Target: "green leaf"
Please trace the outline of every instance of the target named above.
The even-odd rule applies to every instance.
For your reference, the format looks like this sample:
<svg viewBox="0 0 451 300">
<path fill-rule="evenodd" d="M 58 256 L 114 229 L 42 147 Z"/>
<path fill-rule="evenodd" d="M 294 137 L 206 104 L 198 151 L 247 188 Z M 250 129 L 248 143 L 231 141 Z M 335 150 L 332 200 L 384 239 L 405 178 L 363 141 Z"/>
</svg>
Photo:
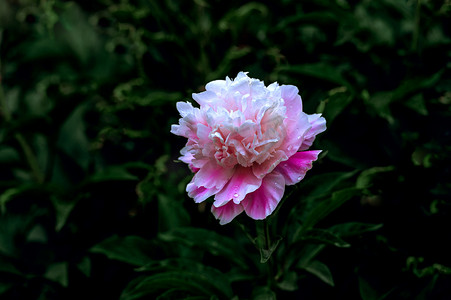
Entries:
<svg viewBox="0 0 451 300">
<path fill-rule="evenodd" d="M 361 277 L 358 278 L 359 284 L 359 289 L 362 300 L 383 300 L 387 298 L 394 290 L 394 288 L 386 292 L 385 293 L 378 290 L 371 286 L 371 284 L 366 280 Z"/>
<path fill-rule="evenodd" d="M 15 285 L 13 283 L 5 282 L 0 282 L 0 295 L 7 292 L 10 289 Z M 1 6 L 1 2 L 0 4 Z"/>
<path fill-rule="evenodd" d="M 384 167 L 374 167 L 363 171 L 358 177 L 356 181 L 356 188 L 360 188 L 361 189 L 369 187 L 375 176 L 381 175 L 379 174 L 381 173 L 390 172 L 394 170 L 396 168 L 393 166 L 386 166 Z"/>
<path fill-rule="evenodd" d="M 323 263 L 317 260 L 313 260 L 315 261 L 311 261 L 308 265 L 304 267 L 305 270 L 312 274 L 316 276 L 320 279 L 327 284 L 331 286 L 334 286 L 334 281 L 331 273 L 328 267 Z"/>
<path fill-rule="evenodd" d="M 235 26 L 248 19 L 250 15 L 251 15 L 255 12 L 257 12 L 263 16 L 266 16 L 268 13 L 268 8 L 263 4 L 255 2 L 251 2 L 243 5 L 236 9 L 232 10 L 223 17 L 218 23 L 219 29 L 223 30 L 234 29 Z"/>
<path fill-rule="evenodd" d="M 257 287 L 259 288 L 255 288 L 252 293 L 252 300 L 276 300 L 277 298 L 275 292 L 273 291 L 268 287 Z"/>
<path fill-rule="evenodd" d="M 324 108 L 318 111 L 318 113 L 322 113 L 327 122 L 328 127 L 330 127 L 335 118 L 341 114 L 346 107 L 348 107 L 354 98 L 352 94 L 350 93 L 348 88 L 344 87 L 340 87 L 329 91 L 329 97 L 323 101 L 322 101 L 320 105 L 324 104 Z"/>
<path fill-rule="evenodd" d="M 87 102 L 82 104 L 78 105 L 62 126 L 61 126 L 57 143 L 58 147 L 76 162 L 83 170 L 87 170 L 90 160 L 90 152 L 89 154 L 90 144 L 86 135 L 86 126 L 84 120 L 84 116 L 87 109 Z"/>
<path fill-rule="evenodd" d="M 211 298 L 208 296 L 188 296 L 186 290 L 179 288 L 174 288 L 166 291 L 161 294 L 157 297 L 156 296 L 156 300 L 167 300 L 182 299 L 186 300 L 187 299 L 209 300 Z"/>
<path fill-rule="evenodd" d="M 297 240 L 304 232 L 313 227 L 320 221 L 331 213 L 337 209 L 346 202 L 361 193 L 361 190 L 356 188 L 348 188 L 333 193 L 331 198 L 322 202 L 315 207 L 309 214 L 303 224 L 302 228 L 295 233 L 294 240 Z"/>
<path fill-rule="evenodd" d="M 282 279 L 283 280 L 277 283 L 277 287 L 285 291 L 294 291 L 298 289 L 299 288 L 298 281 L 298 277 L 297 272 L 291 271 L 289 272 L 284 272 Z"/>
<path fill-rule="evenodd" d="M 284 265 L 285 265 L 287 270 L 293 266 L 293 265 L 299 268 L 303 269 L 309 265 L 310 263 L 326 246 L 325 244 L 306 244 L 303 240 L 299 240 L 292 244 L 289 249 L 284 255 L 285 261 Z"/>
<path fill-rule="evenodd" d="M 341 239 L 339 236 L 330 231 L 321 229 L 310 229 L 302 235 L 301 239 L 303 240 L 310 241 L 333 245 L 337 247 L 350 247 L 350 244 Z"/>
<path fill-rule="evenodd" d="M 213 268 L 202 265 L 193 261 L 189 270 L 184 270 L 168 271 L 148 276 L 142 276 L 132 281 L 124 290 L 120 298 L 122 300 L 126 300 L 139 299 L 145 296 L 149 297 L 153 295 L 161 294 L 162 292 L 174 289 L 183 290 L 193 296 L 202 296 L 215 295 L 221 299 L 232 299 L 233 292 L 227 279 L 221 272 Z"/>
<path fill-rule="evenodd" d="M 183 96 L 181 93 L 177 92 L 149 90 L 148 85 L 149 83 L 142 78 L 137 78 L 130 81 L 117 85 L 115 89 L 113 90 L 113 94 L 118 105 L 116 109 L 121 107 L 128 108 L 136 106 L 140 106 L 144 107 L 149 106 L 159 106 L 168 103 L 172 103 L 180 100 Z"/>
<path fill-rule="evenodd" d="M 392 91 L 386 92 L 388 91 L 379 92 L 375 93 L 369 97 L 369 99 L 365 101 L 371 110 L 372 115 L 376 115 L 387 120 L 390 124 L 394 124 L 394 118 L 391 112 L 390 105 L 392 101 L 393 95 Z"/>
<path fill-rule="evenodd" d="M 174 229 L 178 227 L 184 226 L 188 225 L 190 220 L 190 216 L 183 206 L 182 203 L 173 197 L 169 197 L 164 194 L 160 193 L 158 196 L 158 223 L 159 231 L 163 232 Z"/>
<path fill-rule="evenodd" d="M 296 65 L 288 66 L 283 66 L 279 67 L 276 71 L 282 73 L 292 73 L 297 75 L 301 75 L 318 79 L 333 83 L 339 86 L 343 86 L 350 87 L 350 85 L 343 77 L 336 67 L 329 64 L 323 63 L 317 63 L 313 64 Z"/>
<path fill-rule="evenodd" d="M 415 94 L 422 90 L 427 89 L 432 87 L 439 81 L 441 77 L 444 72 L 444 68 L 438 72 L 437 72 L 432 76 L 415 78 L 409 79 L 411 78 L 404 79 L 399 87 L 394 90 L 391 100 L 392 101 L 404 100 L 407 96 Z"/>
<path fill-rule="evenodd" d="M 342 184 L 348 179 L 355 175 L 358 171 L 349 172 L 333 172 L 316 175 L 311 177 L 302 184 L 302 188 L 307 192 L 306 200 L 314 202 L 314 200 L 330 195 L 331 192 Z"/>
<path fill-rule="evenodd" d="M 116 181 L 137 181 L 138 177 L 130 173 L 128 169 L 127 165 L 118 165 L 116 166 L 111 166 L 106 169 L 96 173 L 88 178 L 85 182 L 95 182 Z"/>
<path fill-rule="evenodd" d="M 271 256 L 274 252 L 282 239 L 282 237 L 280 237 L 275 241 L 273 241 L 270 247 L 270 249 L 266 249 L 262 247 L 260 249 L 260 263 L 266 263 L 271 257 Z"/>
<path fill-rule="evenodd" d="M 234 262 L 238 265 L 244 267 L 247 265 L 243 248 L 232 239 L 228 237 L 220 235 L 214 231 L 210 231 L 205 229 L 184 227 L 185 228 L 177 228 L 169 232 L 163 233 L 159 235 L 160 239 L 167 242 L 174 242 L 192 249 L 196 249 L 200 251 L 206 251 L 216 256 L 220 256 Z"/>
<path fill-rule="evenodd" d="M 49 266 L 48 266 L 47 270 L 44 275 L 44 277 L 52 281 L 60 283 L 62 286 L 67 287 L 68 283 L 68 263 L 66 262 L 57 262 L 59 263 L 54 263 Z"/>
<path fill-rule="evenodd" d="M 406 101 L 404 101 L 404 105 L 421 115 L 426 116 L 428 115 L 428 112 L 424 98 L 422 94 L 416 94 L 408 100 Z"/>
<path fill-rule="evenodd" d="M 104 254 L 109 258 L 138 266 L 143 266 L 153 261 L 151 256 L 154 252 L 157 245 L 155 242 L 143 239 L 143 238 L 135 236 L 127 236 L 123 237 L 113 236 L 90 248 L 90 252 Z"/>
<path fill-rule="evenodd" d="M 16 196 L 28 191 L 35 189 L 38 186 L 35 184 L 23 184 L 17 187 L 10 188 L 3 192 L 0 196 L 0 210 L 2 214 L 6 212 L 6 204 L 10 201 Z"/>
<path fill-rule="evenodd" d="M 282 18 L 282 21 L 275 26 L 275 31 L 283 30 L 290 26 L 295 25 L 292 23 L 304 23 L 313 24 L 332 23 L 337 21 L 338 16 L 330 11 L 320 11 L 316 12 L 299 14 L 294 14 L 294 15 Z"/>
<path fill-rule="evenodd" d="M 20 161 L 20 157 L 16 149 L 12 148 L 13 147 L 2 146 L 0 149 L 0 164 L 2 165 L 7 164 L 11 164 L 16 163 Z"/>
<path fill-rule="evenodd" d="M 1 253 L 0 254 L 0 272 L 4 272 L 13 274 L 20 275 L 21 274 L 14 265 L 11 261 L 11 259 Z"/>
<path fill-rule="evenodd" d="M 328 229 L 341 237 L 346 237 L 359 236 L 364 233 L 369 232 L 375 231 L 381 228 L 382 228 L 383 224 L 373 224 L 357 222 L 347 222 L 349 223 L 338 224 L 333 226 Z"/>
<path fill-rule="evenodd" d="M 56 222 L 55 229 L 58 233 L 66 223 L 67 219 L 75 206 L 77 202 L 76 200 L 69 201 L 65 201 L 57 197 L 53 196 L 51 196 L 51 200 L 56 212 Z"/>
<path fill-rule="evenodd" d="M 85 276 L 89 277 L 91 273 L 91 261 L 89 257 L 88 256 L 84 256 L 76 265 L 77 269 L 79 269 Z"/>
</svg>

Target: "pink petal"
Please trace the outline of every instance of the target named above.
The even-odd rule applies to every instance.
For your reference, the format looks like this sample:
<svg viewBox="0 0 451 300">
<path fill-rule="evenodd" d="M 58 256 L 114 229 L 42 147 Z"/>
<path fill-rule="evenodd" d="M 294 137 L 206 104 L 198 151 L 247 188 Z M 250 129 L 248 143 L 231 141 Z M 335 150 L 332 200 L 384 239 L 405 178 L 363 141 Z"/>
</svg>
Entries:
<svg viewBox="0 0 451 300">
<path fill-rule="evenodd" d="M 229 201 L 228 203 L 220 207 L 216 207 L 212 204 L 211 211 L 215 217 L 215 218 L 220 220 L 220 225 L 224 225 L 230 222 L 238 215 L 244 211 L 243 206 L 240 204 L 236 204 L 232 201 Z"/>
<path fill-rule="evenodd" d="M 194 112 L 194 108 L 190 102 L 177 102 L 176 105 L 176 107 L 182 117 L 184 117 L 190 114 L 193 114 Z"/>
<path fill-rule="evenodd" d="M 294 119 L 298 116 L 301 111 L 302 113 L 302 100 L 298 93 L 299 93 L 299 91 L 297 87 L 292 85 L 282 85 L 280 86 L 281 92 L 281 96 L 285 103 L 288 118 Z"/>
<path fill-rule="evenodd" d="M 264 161 L 260 164 L 256 163 L 253 164 L 252 169 L 255 176 L 259 178 L 262 178 L 267 174 L 273 171 L 273 170 L 280 162 L 288 159 L 288 158 L 284 151 L 278 150 L 272 154 L 272 157 L 270 157 Z"/>
<path fill-rule="evenodd" d="M 192 98 L 201 106 L 206 106 L 204 105 L 211 106 L 217 99 L 217 94 L 211 91 L 203 91 L 205 92 L 198 93 L 194 93 L 192 94 Z M 216 106 L 215 104 L 214 107 Z"/>
<path fill-rule="evenodd" d="M 294 120 L 286 118 L 284 122 L 286 127 L 287 133 L 286 131 L 286 136 L 281 147 L 286 153 L 288 157 L 289 157 L 296 153 L 304 141 L 306 135 L 311 128 L 311 124 L 310 124 L 308 119 L 308 115 L 302 112 L 301 112 L 299 116 Z"/>
<path fill-rule="evenodd" d="M 326 121 L 322 116 L 321 118 L 321 114 L 311 114 L 313 115 L 308 115 L 308 119 L 310 124 L 311 124 L 311 129 L 306 133 L 305 138 L 299 149 L 299 151 L 303 150 L 307 150 L 313 143 L 315 139 L 316 135 L 326 130 Z"/>
<path fill-rule="evenodd" d="M 317 160 L 319 154 L 322 150 L 314 150 L 308 151 L 297 152 L 286 161 L 278 165 L 275 170 L 281 173 L 285 180 L 286 185 L 292 185 L 297 183 L 303 179 L 307 171 L 312 168 L 312 162 Z"/>
<path fill-rule="evenodd" d="M 206 84 L 205 88 L 207 91 L 211 91 L 216 93 L 220 93 L 222 90 L 226 88 L 226 81 L 224 80 L 215 80 Z"/>
<path fill-rule="evenodd" d="M 193 182 L 190 182 L 187 186 L 186 190 L 188 194 L 188 196 L 194 199 L 195 203 L 199 203 L 205 200 L 216 193 L 218 191 L 216 188 L 212 188 L 208 189 L 204 187 L 200 187 L 196 186 Z"/>
<path fill-rule="evenodd" d="M 259 189 L 254 192 L 247 195 L 245 199 L 241 202 L 247 215 L 252 218 L 256 220 L 260 220 L 264 219 L 272 213 L 275 209 L 282 198 L 285 188 L 285 182 L 284 178 L 281 174 L 275 171 L 265 176 Z"/>
<path fill-rule="evenodd" d="M 257 178 L 253 173 L 251 168 L 247 168 L 236 165 L 234 174 L 220 192 L 216 194 L 215 198 L 215 202 L 212 204 L 216 207 L 219 207 L 225 204 L 231 200 L 236 203 L 240 203 L 244 199 L 246 195 L 254 191 L 259 188 L 262 182 L 262 179 Z"/>
<path fill-rule="evenodd" d="M 195 173 L 201 169 L 196 167 L 192 164 L 192 160 L 194 159 L 194 157 L 192 153 L 187 151 L 185 146 L 181 151 L 182 156 L 179 157 L 179 160 L 187 164 L 192 172 Z"/>
<path fill-rule="evenodd" d="M 211 160 L 202 167 L 195 175 L 193 179 L 194 184 L 199 187 L 204 187 L 208 189 L 213 187 L 219 190 L 227 183 L 234 173 L 233 168 L 224 168 L 216 163 L 215 161 Z"/>
</svg>

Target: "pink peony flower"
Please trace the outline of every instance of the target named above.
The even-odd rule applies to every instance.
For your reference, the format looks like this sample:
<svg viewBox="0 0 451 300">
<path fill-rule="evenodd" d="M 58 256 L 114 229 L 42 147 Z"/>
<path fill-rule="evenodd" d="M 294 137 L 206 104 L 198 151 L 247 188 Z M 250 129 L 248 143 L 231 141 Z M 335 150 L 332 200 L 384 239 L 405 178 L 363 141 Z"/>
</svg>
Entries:
<svg viewBox="0 0 451 300">
<path fill-rule="evenodd" d="M 313 144 L 315 136 L 326 129 L 325 119 L 319 114 L 308 115 L 302 111 L 302 101 L 295 86 L 273 83 L 266 87 L 262 81 L 248 77 L 246 73 L 240 72 L 235 79 L 217 80 L 210 82 L 206 85 L 206 91 L 192 95 L 193 99 L 199 104 L 200 108 L 193 107 L 190 102 L 177 102 L 177 108 L 181 115 L 178 125 L 172 125 L 171 132 L 187 138 L 187 144 L 182 150 L 180 160 L 186 163 L 195 174 L 186 189 L 189 196 L 199 203 L 214 195 L 212 212 L 222 225 L 228 223 L 243 211 L 250 217 L 257 220 L 264 219 L 274 211 L 283 196 L 286 185 L 293 185 L 302 180 L 322 150 L 305 151 Z"/>
</svg>

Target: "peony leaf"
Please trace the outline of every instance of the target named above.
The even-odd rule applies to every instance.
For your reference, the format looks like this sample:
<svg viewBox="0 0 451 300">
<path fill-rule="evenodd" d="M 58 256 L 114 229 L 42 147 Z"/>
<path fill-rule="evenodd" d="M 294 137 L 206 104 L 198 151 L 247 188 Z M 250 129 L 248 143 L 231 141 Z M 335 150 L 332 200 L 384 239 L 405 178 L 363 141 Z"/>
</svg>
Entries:
<svg viewBox="0 0 451 300">
<path fill-rule="evenodd" d="M 375 288 L 366 280 L 361 277 L 359 277 L 359 289 L 362 300 L 382 300 L 387 299 L 390 294 L 395 290 L 393 289 L 388 290 L 384 293 Z"/>
<path fill-rule="evenodd" d="M 423 95 L 424 94 L 416 94 L 408 100 L 404 102 L 404 105 L 409 108 L 421 115 L 426 116 L 428 115 L 428 111 L 426 105 Z"/>
<path fill-rule="evenodd" d="M 337 69 L 337 68 L 325 63 L 318 63 L 314 64 L 307 64 L 299 65 L 283 66 L 278 68 L 277 71 L 283 73 L 293 73 L 297 75 L 301 75 L 314 78 L 319 79 L 333 83 L 339 86 L 343 86 L 350 87 L 350 84 L 346 81 L 342 75 Z"/>
<path fill-rule="evenodd" d="M 88 108 L 88 104 L 82 103 L 75 108 L 71 115 L 66 120 L 62 126 L 61 126 L 57 143 L 58 148 L 62 151 L 78 165 L 83 170 L 87 170 L 90 160 L 90 155 L 89 151 L 90 147 L 89 141 L 86 135 L 86 125 L 84 121 L 84 116 Z"/>
<path fill-rule="evenodd" d="M 344 247 L 342 248 L 350 247 L 350 244 L 341 239 L 342 238 L 330 231 L 322 229 L 310 229 L 302 236 L 302 240 L 318 242 L 322 243 L 327 244 L 333 245 L 337 247 Z"/>
<path fill-rule="evenodd" d="M 87 179 L 87 182 L 94 182 L 115 181 L 131 181 L 138 180 L 138 177 L 130 173 L 126 166 L 124 165 L 120 165 L 116 166 L 112 166 L 105 170 L 96 173 Z"/>
<path fill-rule="evenodd" d="M 327 120 L 327 126 L 330 127 L 335 118 L 339 116 L 349 105 L 354 99 L 353 93 L 350 93 L 349 89 L 343 86 L 329 91 L 329 95 L 327 99 L 323 100 L 319 106 L 323 106 L 320 112 L 318 108 L 318 113 L 322 113 L 323 117 Z"/>
<path fill-rule="evenodd" d="M 59 282 L 62 286 L 67 287 L 68 283 L 68 263 L 66 262 L 57 262 L 59 263 L 54 263 L 50 265 L 44 275 L 44 277 L 52 281 Z"/>
<path fill-rule="evenodd" d="M 260 263 L 265 263 L 269 260 L 271 256 L 274 252 L 282 239 L 282 237 L 280 237 L 275 241 L 273 241 L 273 242 L 269 249 L 261 248 L 260 249 L 260 253 L 261 257 L 260 259 Z"/>
<path fill-rule="evenodd" d="M 75 206 L 77 202 L 76 200 L 70 201 L 64 201 L 52 195 L 51 200 L 53 205 L 55 209 L 56 216 L 56 222 L 55 229 L 57 232 L 60 231 L 65 224 L 67 220 L 67 219 Z"/>
<path fill-rule="evenodd" d="M 155 274 L 148 276 L 142 276 L 130 282 L 123 292 L 120 298 L 122 300 L 127 300 L 140 299 L 145 296 L 149 297 L 156 296 L 174 289 L 184 291 L 186 296 L 203 296 L 214 295 L 221 299 L 232 299 L 233 292 L 227 279 L 223 273 L 216 269 L 191 261 L 191 269 L 182 270 L 173 270 Z"/>
<path fill-rule="evenodd" d="M 91 260 L 88 256 L 84 256 L 76 265 L 77 269 L 81 271 L 85 276 L 89 277 L 91 273 Z"/>
<path fill-rule="evenodd" d="M 243 267 L 248 265 L 245 258 L 246 256 L 239 244 L 234 240 L 228 237 L 220 235 L 218 233 L 204 229 L 198 228 L 182 227 L 184 228 L 177 228 L 169 232 L 166 232 L 159 235 L 160 239 L 166 242 L 172 242 L 181 244 L 192 249 L 197 249 L 200 251 L 206 251 L 214 255 L 228 259 L 234 262 L 239 266 Z"/>
<path fill-rule="evenodd" d="M 373 224 L 357 222 L 347 222 L 349 223 L 338 224 L 333 226 L 329 228 L 330 231 L 335 233 L 336 234 L 340 237 L 347 237 L 358 236 L 364 233 L 378 230 L 379 229 L 384 225 L 382 224 Z"/>
<path fill-rule="evenodd" d="M 164 232 L 179 227 L 188 225 L 190 220 L 190 216 L 186 210 L 183 207 L 180 202 L 173 198 L 167 196 L 163 194 L 159 194 L 157 198 L 158 198 L 158 226 L 160 232 Z"/>
<path fill-rule="evenodd" d="M 268 287 L 257 287 L 259 288 L 255 288 L 252 293 L 252 300 L 276 300 L 277 298 L 275 293 Z"/>
<path fill-rule="evenodd" d="M 320 221 L 331 213 L 337 209 L 346 202 L 353 198 L 361 193 L 361 190 L 357 188 L 348 188 L 332 193 L 332 197 L 322 202 L 313 209 L 309 214 L 303 223 L 302 228 L 297 231 L 294 235 L 294 240 L 299 239 L 307 230 L 312 228 Z"/>
<path fill-rule="evenodd" d="M 127 236 L 125 237 L 113 236 L 90 248 L 90 252 L 104 254 L 110 259 L 117 260 L 137 266 L 143 266 L 153 261 L 150 255 L 154 252 L 157 245 L 155 242 L 147 240 L 137 236 Z"/>
<path fill-rule="evenodd" d="M 366 188 L 371 185 L 371 183 L 373 180 L 373 178 L 381 173 L 390 172 L 394 170 L 396 168 L 393 166 L 386 166 L 382 167 L 374 167 L 363 171 L 359 176 L 356 181 L 356 188 L 360 188 L 361 189 Z"/>
<path fill-rule="evenodd" d="M 329 268 L 323 263 L 317 260 L 314 260 L 304 267 L 305 270 L 312 274 L 316 276 L 320 279 L 327 284 L 331 286 L 334 286 L 334 281 L 331 273 Z"/>
<path fill-rule="evenodd" d="M 14 265 L 7 256 L 4 256 L 0 251 L 0 272 L 8 273 L 12 274 L 21 275 L 21 273 Z M 1 251 L 1 247 L 0 249 Z"/>
<path fill-rule="evenodd" d="M 308 191 L 307 197 L 309 201 L 317 200 L 318 199 L 330 195 L 331 191 L 338 188 L 345 181 L 355 175 L 358 171 L 357 170 L 350 172 L 333 172 L 316 175 L 310 178 L 303 183 L 302 183 L 301 188 L 307 192 Z"/>
<path fill-rule="evenodd" d="M 288 291 L 294 291 L 298 289 L 299 288 L 298 283 L 298 276 L 296 272 L 292 271 L 290 272 L 288 272 L 284 273 L 282 281 L 278 282 L 277 285 L 281 290 Z"/>
</svg>

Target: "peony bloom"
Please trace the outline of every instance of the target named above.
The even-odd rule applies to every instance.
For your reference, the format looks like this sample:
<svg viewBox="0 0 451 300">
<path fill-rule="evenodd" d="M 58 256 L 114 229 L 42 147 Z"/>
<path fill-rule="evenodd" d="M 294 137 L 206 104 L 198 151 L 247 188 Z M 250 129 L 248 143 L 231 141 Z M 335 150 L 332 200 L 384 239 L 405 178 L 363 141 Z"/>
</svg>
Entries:
<svg viewBox="0 0 451 300">
<path fill-rule="evenodd" d="M 193 107 L 190 102 L 177 102 L 177 108 L 181 115 L 178 125 L 172 125 L 171 133 L 188 138 L 187 144 L 182 150 L 180 160 L 186 163 L 195 174 L 186 189 L 189 196 L 199 203 L 214 195 L 212 212 L 222 225 L 228 223 L 243 211 L 250 217 L 257 220 L 264 219 L 273 212 L 283 196 L 286 185 L 293 185 L 302 180 L 322 150 L 305 151 L 313 144 L 315 136 L 326 129 L 325 120 L 320 114 L 308 115 L 302 111 L 302 101 L 295 86 L 273 83 L 266 87 L 262 81 L 248 77 L 246 73 L 240 72 L 235 79 L 216 80 L 206 84 L 206 91 L 192 95 L 193 99 L 199 104 L 200 108 Z"/>
</svg>

